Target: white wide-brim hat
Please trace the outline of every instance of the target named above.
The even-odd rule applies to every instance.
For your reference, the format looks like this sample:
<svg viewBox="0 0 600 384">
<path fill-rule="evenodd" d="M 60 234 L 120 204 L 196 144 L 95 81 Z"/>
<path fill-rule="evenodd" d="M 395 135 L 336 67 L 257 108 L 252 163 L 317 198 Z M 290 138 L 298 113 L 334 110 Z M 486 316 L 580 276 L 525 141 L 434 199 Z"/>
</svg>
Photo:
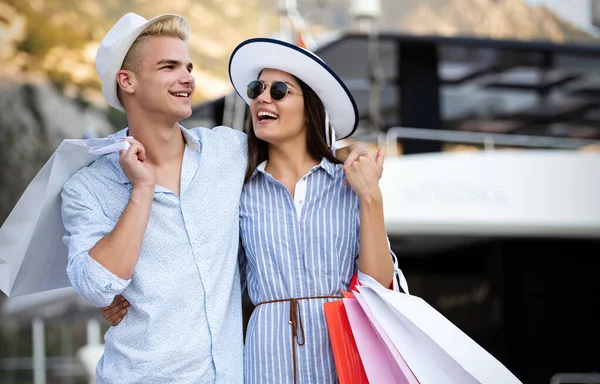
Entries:
<svg viewBox="0 0 600 384">
<path fill-rule="evenodd" d="M 181 16 L 174 14 L 163 14 L 148 20 L 141 16 L 134 13 L 127 13 L 111 28 L 101 42 L 97 52 L 95 64 L 97 73 L 102 82 L 102 92 L 105 99 L 110 106 L 120 110 L 124 110 L 117 96 L 117 83 L 116 74 L 121 68 L 124 60 L 133 43 L 147 28 L 159 21 L 174 17 L 181 19 L 186 24 L 185 42 L 189 37 L 190 29 L 188 21 Z"/>
<path fill-rule="evenodd" d="M 336 140 L 340 140 L 348 137 L 354 133 L 358 124 L 358 110 L 354 99 L 346 86 L 333 70 L 329 68 L 325 62 L 312 52 L 284 41 L 268 38 L 254 38 L 242 42 L 234 50 L 230 58 L 229 67 L 229 74 L 231 82 L 239 96 L 250 106 L 251 99 L 246 94 L 247 85 L 252 81 L 257 80 L 261 71 L 267 68 L 284 71 L 298 78 L 308 85 L 320 98 L 329 116 L 329 120 L 335 132 Z"/>
</svg>

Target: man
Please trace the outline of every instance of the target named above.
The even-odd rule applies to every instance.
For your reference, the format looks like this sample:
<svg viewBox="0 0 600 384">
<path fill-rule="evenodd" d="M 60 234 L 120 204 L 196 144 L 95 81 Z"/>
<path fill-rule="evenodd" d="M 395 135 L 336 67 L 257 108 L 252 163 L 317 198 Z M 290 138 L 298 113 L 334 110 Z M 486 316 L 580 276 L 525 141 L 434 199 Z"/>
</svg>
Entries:
<svg viewBox="0 0 600 384">
<path fill-rule="evenodd" d="M 246 163 L 246 134 L 226 127 L 185 129 L 178 123 L 191 115 L 191 97 L 195 87 L 190 56 L 186 44 L 189 34 L 189 25 L 181 16 L 164 15 L 148 20 L 130 13 L 119 20 L 101 42 L 96 59 L 96 69 L 102 81 L 103 94 L 109 105 L 125 111 L 129 126 L 116 134 L 131 144 L 130 149 L 107 155 L 79 171 L 65 184 L 62 194 L 62 212 L 66 233 L 64 239 L 69 251 L 68 275 L 74 288 L 83 298 L 99 307 L 109 306 L 117 294 L 125 296 L 129 302 L 128 314 L 119 327 L 112 327 L 105 336 L 105 352 L 97 367 L 97 383 L 242 383 L 242 328 L 241 297 L 237 256 L 239 234 L 238 209 Z M 350 160 L 360 151 L 358 147 L 353 154 L 342 155 Z"/>
</svg>

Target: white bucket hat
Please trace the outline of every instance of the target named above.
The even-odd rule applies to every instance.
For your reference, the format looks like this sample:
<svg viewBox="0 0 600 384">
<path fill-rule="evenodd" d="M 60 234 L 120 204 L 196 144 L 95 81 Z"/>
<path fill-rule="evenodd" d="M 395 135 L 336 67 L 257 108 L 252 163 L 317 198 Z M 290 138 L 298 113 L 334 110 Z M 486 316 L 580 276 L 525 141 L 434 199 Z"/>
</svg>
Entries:
<svg viewBox="0 0 600 384">
<path fill-rule="evenodd" d="M 188 40 L 190 31 L 189 24 L 183 17 L 173 14 L 163 14 L 148 20 L 141 16 L 134 13 L 127 13 L 111 28 L 101 42 L 97 53 L 95 62 L 96 70 L 102 82 L 102 92 L 105 99 L 110 106 L 120 110 L 124 110 L 117 96 L 117 85 L 116 74 L 121 68 L 124 60 L 129 50 L 136 39 L 151 25 L 161 20 L 173 17 L 179 18 L 186 23 L 187 29 L 184 41 Z"/>
<path fill-rule="evenodd" d="M 234 50 L 231 56 L 229 64 L 229 74 L 231 82 L 239 96 L 250 106 L 251 99 L 246 94 L 247 85 L 252 81 L 257 80 L 261 71 L 266 68 L 284 71 L 298 78 L 308 85 L 318 96 L 322 101 L 337 140 L 346 138 L 353 134 L 358 124 L 358 110 L 354 99 L 348 89 L 339 77 L 327 66 L 325 62 L 312 52 L 284 41 L 268 38 L 253 38 L 240 43 Z"/>
</svg>

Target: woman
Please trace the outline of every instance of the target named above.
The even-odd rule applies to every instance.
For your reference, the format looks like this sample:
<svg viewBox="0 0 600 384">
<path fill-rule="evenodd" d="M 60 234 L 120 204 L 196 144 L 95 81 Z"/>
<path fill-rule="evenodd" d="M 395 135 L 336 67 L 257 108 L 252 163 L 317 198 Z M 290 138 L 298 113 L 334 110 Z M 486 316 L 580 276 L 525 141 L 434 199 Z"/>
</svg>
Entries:
<svg viewBox="0 0 600 384">
<path fill-rule="evenodd" d="M 282 41 L 270 39 L 251 39 L 240 44 L 233 52 L 229 67 L 230 79 L 237 92 L 250 106 L 252 125 L 248 131 L 248 170 L 240 204 L 240 223 L 242 242 L 247 264 L 247 284 L 250 298 L 256 307 L 248 325 L 245 350 L 245 383 L 336 383 L 337 379 L 323 308 L 325 302 L 339 299 L 343 290 L 348 290 L 353 276 L 358 272 L 361 281 L 374 281 L 385 286 L 391 286 L 394 275 L 394 268 L 385 231 L 382 198 L 378 183 L 381 173 L 383 159 L 380 151 L 377 158 L 361 157 L 345 169 L 334 156 L 334 141 L 351 136 L 358 123 L 357 109 L 351 94 L 337 75 L 312 53 Z"/>
<path fill-rule="evenodd" d="M 378 183 L 381 174 L 383 157 L 379 150 L 377 157 L 361 156 L 345 169 L 335 157 L 335 141 L 350 136 L 357 127 L 358 115 L 354 100 L 342 81 L 314 54 L 279 40 L 258 38 L 245 41 L 234 50 L 229 66 L 230 79 L 237 92 L 250 106 L 252 126 L 248 128 L 248 167 L 240 204 L 240 229 L 244 254 L 241 261 L 242 276 L 246 275 L 249 296 L 256 307 L 249 322 L 246 337 L 244 372 L 246 383 L 337 383 L 337 377 L 323 309 L 324 302 L 340 299 L 343 290 L 348 290 L 354 275 L 363 283 L 393 286 L 395 269 L 385 231 L 382 198 Z"/>
</svg>

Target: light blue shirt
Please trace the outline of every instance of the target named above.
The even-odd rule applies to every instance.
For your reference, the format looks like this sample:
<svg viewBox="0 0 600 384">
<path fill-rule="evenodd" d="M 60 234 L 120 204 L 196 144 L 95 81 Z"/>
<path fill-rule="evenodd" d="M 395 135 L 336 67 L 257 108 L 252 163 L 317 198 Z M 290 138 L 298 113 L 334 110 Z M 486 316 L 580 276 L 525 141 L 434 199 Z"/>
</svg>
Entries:
<svg viewBox="0 0 600 384">
<path fill-rule="evenodd" d="M 240 278 L 237 257 L 239 237 L 239 200 L 247 163 L 245 133 L 225 127 L 186 129 L 181 127 L 186 143 L 181 172 L 180 197 L 165 188 L 156 186 L 149 220 L 137 264 L 130 280 L 120 279 L 90 257 L 88 251 L 103 237 L 113 229 L 130 198 L 131 184 L 119 165 L 117 153 L 106 155 L 78 172 L 65 184 L 62 194 L 62 212 L 66 233 L 64 241 L 69 250 L 68 275 L 74 288 L 83 298 L 99 307 L 109 305 L 116 295 L 123 294 L 130 303 L 127 314 L 118 326 L 110 328 L 105 336 L 105 351 L 97 367 L 97 383 L 215 383 L 232 384 L 243 383 L 243 350 Z M 125 136 L 126 129 L 118 133 Z"/>
</svg>

